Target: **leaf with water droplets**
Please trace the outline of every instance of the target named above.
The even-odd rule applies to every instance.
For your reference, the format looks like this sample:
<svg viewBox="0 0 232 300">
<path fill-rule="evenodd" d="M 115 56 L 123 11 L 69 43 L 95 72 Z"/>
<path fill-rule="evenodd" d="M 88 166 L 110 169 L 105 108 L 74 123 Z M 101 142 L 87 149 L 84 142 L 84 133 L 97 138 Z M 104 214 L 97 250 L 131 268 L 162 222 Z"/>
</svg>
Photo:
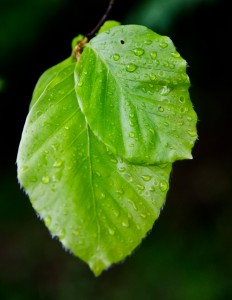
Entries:
<svg viewBox="0 0 232 300">
<path fill-rule="evenodd" d="M 29 196 L 32 204 L 37 213 L 41 216 L 45 224 L 53 235 L 57 236 L 64 246 L 87 263 L 97 276 L 111 265 L 120 261 L 131 254 L 152 227 L 154 222 L 158 217 L 166 196 L 171 165 L 163 166 L 146 166 L 129 164 L 126 160 L 115 155 L 93 134 L 86 120 L 79 107 L 74 88 L 74 64 L 71 59 L 53 68 L 53 74 L 49 71 L 44 74 L 38 84 L 35 91 L 32 105 L 26 121 L 21 140 L 17 160 L 19 181 Z"/>
<path fill-rule="evenodd" d="M 188 93 L 189 81 L 185 71 L 186 67 L 185 62 L 176 51 L 171 41 L 166 37 L 161 37 L 143 26 L 119 26 L 118 22 L 110 21 L 102 26 L 98 35 L 87 44 L 78 63 L 71 57 L 45 72 L 38 81 L 32 99 L 28 116 L 23 131 L 17 156 L 18 180 L 30 198 L 32 205 L 52 234 L 58 237 L 64 246 L 87 263 L 96 275 L 131 254 L 152 227 L 159 214 L 169 188 L 169 176 L 172 162 L 176 159 L 188 158 L 196 137 L 196 117 Z M 72 49 L 84 37 L 80 35 L 72 40 Z"/>
<path fill-rule="evenodd" d="M 86 45 L 75 71 L 77 97 L 82 111 L 85 115 L 89 125 L 94 134 L 110 148 L 112 152 L 134 163 L 152 164 L 172 162 L 178 159 L 184 159 L 191 158 L 191 150 L 197 137 L 196 126 L 197 117 L 193 109 L 188 90 L 190 85 L 189 79 L 186 73 L 186 62 L 176 50 L 171 40 L 167 37 L 159 35 L 145 27 L 136 25 L 126 25 L 113 28 L 96 36 Z"/>
</svg>

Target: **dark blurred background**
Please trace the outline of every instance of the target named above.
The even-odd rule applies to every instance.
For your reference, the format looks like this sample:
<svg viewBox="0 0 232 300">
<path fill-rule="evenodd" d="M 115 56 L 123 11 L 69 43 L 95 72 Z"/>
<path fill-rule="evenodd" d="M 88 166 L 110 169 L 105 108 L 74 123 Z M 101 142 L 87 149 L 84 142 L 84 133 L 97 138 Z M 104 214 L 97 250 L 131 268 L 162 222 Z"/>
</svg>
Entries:
<svg viewBox="0 0 232 300">
<path fill-rule="evenodd" d="M 142 243 L 126 261 L 113 267 L 96 279 L 85 263 L 65 252 L 59 242 L 51 238 L 43 223 L 38 219 L 27 197 L 20 188 L 17 180 L 15 160 L 22 131 L 33 89 L 39 77 L 45 70 L 61 61 L 71 54 L 71 39 L 79 33 L 88 33 L 93 29 L 105 11 L 109 1 L 51 0 L 0 0 L 0 126 L 1 131 L 0 152 L 0 293 L 0 300 L 54 300 L 87 300 L 91 299 L 130 300 L 142 299 L 147 300 L 226 300 L 232 299 L 232 211 L 231 114 L 230 105 L 232 101 L 231 92 L 231 48 L 230 44 L 232 24 L 228 0 L 140 0 L 134 1 L 116 0 L 108 19 L 115 19 L 125 24 L 132 23 L 146 25 L 158 33 L 170 37 L 181 54 L 188 62 L 188 71 L 192 84 L 190 91 L 192 101 L 199 117 L 198 130 L 199 138 L 193 150 L 194 160 L 174 163 L 166 204 L 152 231 Z"/>
</svg>

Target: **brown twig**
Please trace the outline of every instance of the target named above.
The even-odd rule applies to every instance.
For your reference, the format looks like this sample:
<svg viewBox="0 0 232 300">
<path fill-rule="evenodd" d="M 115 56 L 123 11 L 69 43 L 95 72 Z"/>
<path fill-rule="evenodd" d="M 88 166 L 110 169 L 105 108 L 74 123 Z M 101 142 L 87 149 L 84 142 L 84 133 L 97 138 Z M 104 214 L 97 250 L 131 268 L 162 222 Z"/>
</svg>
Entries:
<svg viewBox="0 0 232 300">
<path fill-rule="evenodd" d="M 105 13 L 99 22 L 96 26 L 90 33 L 86 34 L 86 37 L 89 38 L 93 37 L 94 35 L 98 30 L 106 19 L 108 17 L 109 13 L 111 10 L 114 4 L 115 0 L 110 0 L 109 4 L 108 5 L 107 9 Z"/>
<path fill-rule="evenodd" d="M 78 42 L 73 51 L 73 55 L 76 60 L 79 61 L 81 53 L 82 53 L 84 46 L 84 44 L 88 42 L 88 40 L 92 38 L 101 26 L 106 19 L 113 6 L 114 2 L 114 0 L 110 0 L 110 1 L 108 5 L 107 9 L 105 13 L 94 29 L 89 33 L 87 34 Z"/>
</svg>

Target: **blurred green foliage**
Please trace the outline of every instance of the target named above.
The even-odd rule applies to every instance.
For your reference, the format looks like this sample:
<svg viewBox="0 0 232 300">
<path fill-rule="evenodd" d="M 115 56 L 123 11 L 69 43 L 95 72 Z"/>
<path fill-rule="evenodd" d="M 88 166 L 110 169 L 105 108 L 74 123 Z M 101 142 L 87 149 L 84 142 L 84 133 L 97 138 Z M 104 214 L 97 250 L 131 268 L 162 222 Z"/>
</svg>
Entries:
<svg viewBox="0 0 232 300">
<path fill-rule="evenodd" d="M 178 17 L 179 16 L 186 13 L 191 12 L 200 4 L 204 4 L 211 5 L 216 0 L 154 0 L 146 0 L 142 2 L 142 6 L 140 1 L 129 14 L 126 18 L 126 22 L 131 23 L 141 24 L 154 29 L 158 32 L 163 33 L 167 32 Z"/>
</svg>

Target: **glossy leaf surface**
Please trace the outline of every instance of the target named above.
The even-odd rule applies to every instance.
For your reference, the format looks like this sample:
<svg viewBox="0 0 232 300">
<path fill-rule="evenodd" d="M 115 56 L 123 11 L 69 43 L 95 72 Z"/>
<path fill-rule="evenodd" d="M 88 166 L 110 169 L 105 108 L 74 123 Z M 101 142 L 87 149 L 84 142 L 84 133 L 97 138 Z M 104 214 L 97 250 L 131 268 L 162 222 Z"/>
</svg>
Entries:
<svg viewBox="0 0 232 300">
<path fill-rule="evenodd" d="M 38 83 L 34 93 L 33 102 L 23 132 L 17 159 L 19 180 L 29 196 L 34 209 L 42 218 L 52 234 L 58 237 L 62 244 L 87 263 L 97 276 L 112 264 L 121 260 L 131 253 L 146 235 L 159 215 L 160 209 L 163 206 L 168 188 L 169 175 L 171 168 L 170 164 L 158 166 L 146 166 L 132 165 L 125 160 L 114 155 L 91 131 L 79 107 L 74 88 L 74 73 L 75 64 L 69 59 L 44 73 Z"/>
<path fill-rule="evenodd" d="M 72 45 L 75 55 L 46 71 L 38 81 L 31 100 L 30 109 L 23 131 L 17 158 L 18 178 L 21 185 L 28 194 L 32 205 L 51 233 L 59 239 L 64 246 L 87 263 L 96 276 L 113 264 L 122 260 L 127 256 L 139 245 L 158 217 L 165 200 L 169 185 L 169 177 L 171 169 L 171 163 L 177 159 L 191 158 L 191 149 L 196 139 L 196 117 L 188 93 L 189 81 L 186 71 L 186 62 L 182 59 L 169 38 L 161 36 L 142 26 L 133 25 L 121 26 L 115 21 L 108 21 L 101 28 L 98 35 L 82 48 L 85 39 L 80 35 L 73 39 Z"/>
<path fill-rule="evenodd" d="M 101 140 L 116 154 L 136 164 L 154 164 L 172 162 L 178 159 L 191 158 L 191 150 L 197 137 L 196 126 L 197 118 L 191 103 L 188 90 L 190 83 L 186 71 L 186 62 L 176 50 L 172 42 L 169 38 L 157 34 L 145 27 L 136 25 L 127 25 L 112 28 L 95 37 L 87 44 L 75 71 L 76 85 L 76 90 L 80 106 L 92 131 Z"/>
</svg>

